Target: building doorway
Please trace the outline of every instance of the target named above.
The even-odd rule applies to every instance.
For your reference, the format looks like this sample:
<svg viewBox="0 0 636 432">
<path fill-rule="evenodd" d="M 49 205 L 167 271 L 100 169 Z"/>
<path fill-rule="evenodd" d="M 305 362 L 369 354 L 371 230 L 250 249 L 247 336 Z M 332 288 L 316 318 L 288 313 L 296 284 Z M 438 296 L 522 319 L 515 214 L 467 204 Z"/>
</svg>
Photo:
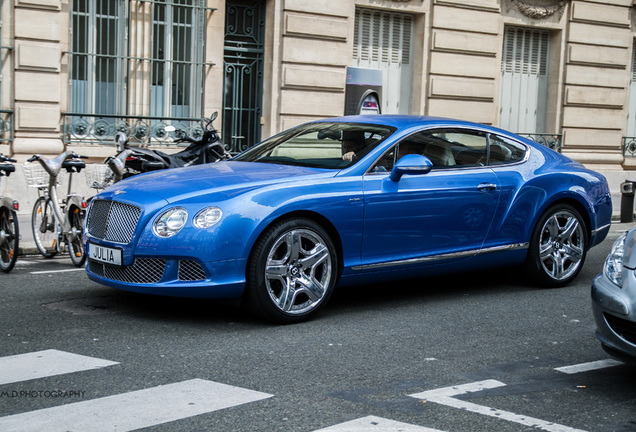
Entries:
<svg viewBox="0 0 636 432">
<path fill-rule="evenodd" d="M 224 53 L 224 87 L 222 140 L 231 153 L 239 152 L 259 142 L 261 138 L 261 127 L 263 80 L 264 35 L 265 25 L 265 2 L 258 0 L 232 0 L 227 2 L 226 11 Z"/>
</svg>

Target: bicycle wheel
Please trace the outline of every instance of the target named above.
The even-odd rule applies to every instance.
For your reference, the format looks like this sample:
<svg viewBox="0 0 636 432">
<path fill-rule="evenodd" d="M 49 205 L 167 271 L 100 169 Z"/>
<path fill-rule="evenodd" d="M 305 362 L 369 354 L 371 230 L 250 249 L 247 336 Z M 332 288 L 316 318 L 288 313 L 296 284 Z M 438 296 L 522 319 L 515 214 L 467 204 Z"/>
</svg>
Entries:
<svg viewBox="0 0 636 432">
<path fill-rule="evenodd" d="M 19 230 L 17 216 L 14 210 L 7 207 L 0 207 L 0 270 L 4 272 L 8 272 L 12 270 L 16 262 L 18 254 Z"/>
<path fill-rule="evenodd" d="M 67 236 L 68 247 L 71 260 L 75 266 L 80 267 L 83 265 L 86 259 L 86 251 L 83 239 L 84 213 L 78 208 L 74 206 L 69 211 L 68 215 L 70 223 L 70 232 Z"/>
<path fill-rule="evenodd" d="M 32 214 L 32 230 L 35 243 L 38 250 L 44 257 L 51 258 L 57 254 L 57 235 L 56 224 L 51 202 L 44 197 L 41 197 L 36 200 Z"/>
</svg>

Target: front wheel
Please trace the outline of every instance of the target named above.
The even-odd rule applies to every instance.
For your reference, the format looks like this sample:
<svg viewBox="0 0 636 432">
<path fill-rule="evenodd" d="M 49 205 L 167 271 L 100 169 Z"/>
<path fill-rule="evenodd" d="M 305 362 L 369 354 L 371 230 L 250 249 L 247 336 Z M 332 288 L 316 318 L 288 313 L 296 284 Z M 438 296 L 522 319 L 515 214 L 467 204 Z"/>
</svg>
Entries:
<svg viewBox="0 0 636 432">
<path fill-rule="evenodd" d="M 532 278 L 540 284 L 547 287 L 560 287 L 566 285 L 574 279 L 580 271 L 586 258 L 587 248 L 587 232 L 585 222 L 579 212 L 572 206 L 565 204 L 558 204 L 551 207 L 542 215 L 534 229 L 526 262 L 526 268 Z"/>
<path fill-rule="evenodd" d="M 85 245 L 83 239 L 84 213 L 77 207 L 73 206 L 69 211 L 68 217 L 70 222 L 70 231 L 67 235 L 68 248 L 70 257 L 73 264 L 77 267 L 81 267 L 87 258 Z"/>
<path fill-rule="evenodd" d="M 275 322 L 287 324 L 300 322 L 309 319 L 327 302 L 337 281 L 338 271 L 337 251 L 327 232 L 318 224 L 308 219 L 295 218 L 276 223 L 267 229 L 254 246 L 248 265 L 247 274 L 246 303 L 252 310 L 265 318 Z"/>
<path fill-rule="evenodd" d="M 19 232 L 18 222 L 16 212 L 9 208 L 5 207 L 0 207 L 0 270 L 7 273 L 12 270 L 16 262 L 18 254 Z"/>
<path fill-rule="evenodd" d="M 51 203 L 45 197 L 41 197 L 36 200 L 32 213 L 32 230 L 36 246 L 41 255 L 47 258 L 51 258 L 57 254 L 57 242 L 58 236 L 56 223 Z"/>
</svg>

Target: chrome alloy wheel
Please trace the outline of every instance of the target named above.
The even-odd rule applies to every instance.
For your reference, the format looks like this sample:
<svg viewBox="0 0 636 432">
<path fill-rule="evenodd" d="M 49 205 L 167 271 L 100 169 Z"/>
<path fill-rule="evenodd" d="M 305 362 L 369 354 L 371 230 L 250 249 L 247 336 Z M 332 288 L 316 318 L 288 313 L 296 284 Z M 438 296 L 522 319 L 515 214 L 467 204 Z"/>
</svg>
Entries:
<svg viewBox="0 0 636 432">
<path fill-rule="evenodd" d="M 303 314 L 315 308 L 321 303 L 329 288 L 332 277 L 332 257 L 326 242 L 317 232 L 304 228 L 296 228 L 283 233 L 274 243 L 267 257 L 265 268 L 265 282 L 268 294 L 275 305 L 280 311 L 290 314 Z"/>
<path fill-rule="evenodd" d="M 568 210 L 562 210 L 555 213 L 547 219 L 542 227 L 539 242 L 539 260 L 544 271 L 552 278 L 558 281 L 567 279 L 577 272 L 585 256 L 585 236 L 583 228 L 576 215 Z"/>
</svg>

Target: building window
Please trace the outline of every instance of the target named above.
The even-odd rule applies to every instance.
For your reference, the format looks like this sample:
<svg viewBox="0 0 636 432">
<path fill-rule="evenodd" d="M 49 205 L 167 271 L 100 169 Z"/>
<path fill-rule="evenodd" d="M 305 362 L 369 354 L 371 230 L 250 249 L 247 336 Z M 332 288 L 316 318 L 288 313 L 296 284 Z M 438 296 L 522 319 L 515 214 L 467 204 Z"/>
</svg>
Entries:
<svg viewBox="0 0 636 432">
<path fill-rule="evenodd" d="M 411 104 L 413 65 L 412 56 L 414 19 L 411 15 L 370 9 L 358 8 L 355 14 L 354 45 L 353 54 L 353 66 L 367 68 L 378 69 L 382 70 L 382 113 L 405 114 L 410 114 Z"/>
<path fill-rule="evenodd" d="M 127 115 L 161 117 L 201 117 L 204 72 L 205 18 L 206 9 L 204 0 L 138 0 L 134 1 L 116 0 L 74 0 L 71 7 L 70 98 L 70 111 L 76 113 L 106 115 Z"/>
<path fill-rule="evenodd" d="M 543 30 L 509 26 L 505 28 L 502 64 L 501 96 L 499 126 L 505 129 L 524 134 L 538 134 L 546 132 L 546 118 L 548 95 L 548 66 L 550 32 Z"/>
<path fill-rule="evenodd" d="M 70 77 L 71 81 L 70 108 L 72 112 L 96 114 L 110 114 L 123 113 L 125 104 L 124 81 L 125 37 L 124 18 L 124 2 L 104 0 L 74 0 L 71 9 L 71 44 Z"/>
<path fill-rule="evenodd" d="M 4 73 L 9 73 L 8 66 L 12 64 L 12 57 L 13 51 L 12 47 L 6 46 L 4 44 L 4 39 L 2 38 L 3 26 L 3 21 L 2 10 L 5 6 L 5 3 L 0 3 L 0 52 L 2 60 L 0 62 L 0 146 L 8 143 L 13 140 L 13 110 L 7 107 L 4 102 L 2 88 L 7 83 L 3 81 Z M 1 151 L 6 153 L 10 153 L 8 148 Z"/>
<path fill-rule="evenodd" d="M 628 118 L 626 132 L 626 137 L 636 137 L 636 39 L 634 39 L 634 44 L 632 50 L 632 59 L 630 79 L 629 97 L 628 104 Z"/>
</svg>

